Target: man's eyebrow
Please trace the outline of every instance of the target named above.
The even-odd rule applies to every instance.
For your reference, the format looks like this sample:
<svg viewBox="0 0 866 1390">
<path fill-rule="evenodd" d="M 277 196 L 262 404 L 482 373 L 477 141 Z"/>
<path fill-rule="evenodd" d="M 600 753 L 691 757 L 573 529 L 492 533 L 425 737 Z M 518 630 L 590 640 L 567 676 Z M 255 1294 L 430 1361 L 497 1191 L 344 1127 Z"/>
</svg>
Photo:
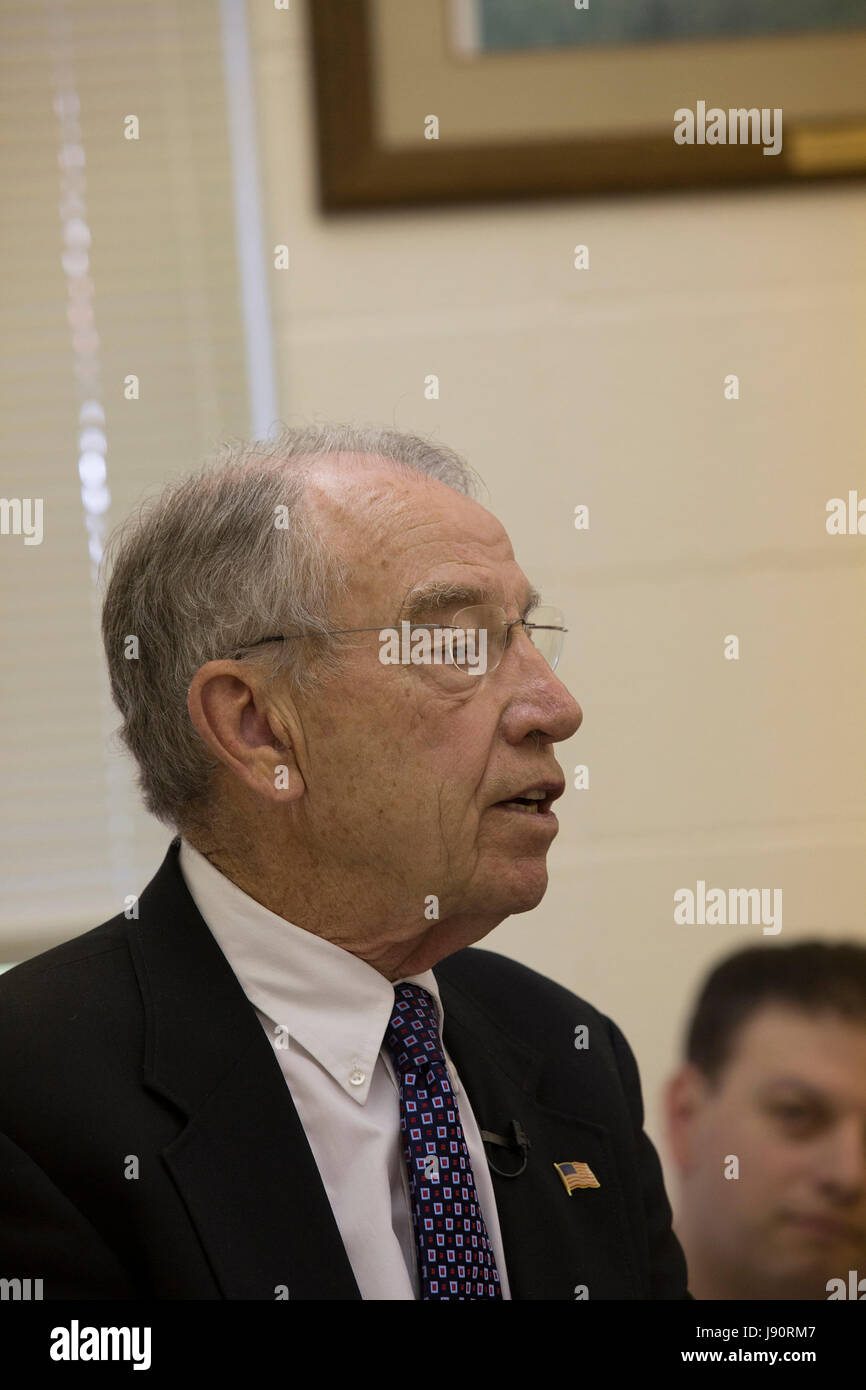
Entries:
<svg viewBox="0 0 866 1390">
<path fill-rule="evenodd" d="M 458 582 L 434 581 L 410 591 L 402 607 L 398 621 L 417 621 L 426 615 L 457 606 L 465 607 L 487 603 L 502 607 L 502 595 L 484 586 L 474 586 Z M 522 612 L 524 617 L 541 602 L 541 593 L 531 585 L 527 590 L 526 599 Z"/>
<path fill-rule="evenodd" d="M 814 1084 L 795 1076 L 783 1076 L 774 1078 L 765 1083 L 762 1089 L 764 1096 L 771 1099 L 781 1092 L 796 1092 L 801 1096 L 818 1105 L 827 1106 L 833 1104 L 833 1099 L 831 1095 Z"/>
</svg>

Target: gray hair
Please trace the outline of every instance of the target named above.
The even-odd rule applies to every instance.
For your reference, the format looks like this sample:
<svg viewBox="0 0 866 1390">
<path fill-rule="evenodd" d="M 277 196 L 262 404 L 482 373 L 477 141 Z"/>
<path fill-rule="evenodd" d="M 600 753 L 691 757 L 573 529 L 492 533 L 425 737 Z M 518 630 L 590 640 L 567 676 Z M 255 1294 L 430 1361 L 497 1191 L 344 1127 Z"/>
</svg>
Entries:
<svg viewBox="0 0 866 1390">
<path fill-rule="evenodd" d="M 220 765 L 192 725 L 187 708 L 187 693 L 195 672 L 208 661 L 230 656 L 253 667 L 266 686 L 285 677 L 296 692 L 308 695 L 339 670 L 342 639 L 328 635 L 333 607 L 348 585 L 344 560 L 324 543 L 306 507 L 307 482 L 317 460 L 334 453 L 386 458 L 399 472 L 424 474 L 469 497 L 477 497 L 480 479 L 463 459 L 448 447 L 390 429 L 329 424 L 286 428 L 267 440 L 227 442 L 198 472 L 170 485 L 114 531 L 105 550 L 102 579 L 110 567 L 102 614 L 102 632 L 113 698 L 123 718 L 119 736 L 138 763 L 138 784 L 148 811 L 172 827 L 208 823 L 214 775 Z M 296 629 L 310 632 L 304 640 L 257 645 L 264 638 Z"/>
</svg>

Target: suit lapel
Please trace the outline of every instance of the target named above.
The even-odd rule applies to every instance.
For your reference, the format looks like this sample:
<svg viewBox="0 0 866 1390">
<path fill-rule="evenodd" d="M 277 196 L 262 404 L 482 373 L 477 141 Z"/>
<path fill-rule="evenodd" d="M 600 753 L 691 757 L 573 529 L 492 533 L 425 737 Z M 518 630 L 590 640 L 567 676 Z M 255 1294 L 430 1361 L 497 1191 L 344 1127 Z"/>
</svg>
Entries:
<svg viewBox="0 0 866 1390">
<path fill-rule="evenodd" d="M 480 1130 L 510 1137 L 512 1120 L 519 1120 L 531 1145 L 525 1170 L 519 1177 L 501 1176 L 494 1168 L 510 1172 L 520 1167 L 518 1155 L 486 1142 L 511 1294 L 513 1299 L 633 1299 L 645 1297 L 636 1265 L 620 1180 L 608 1131 L 601 1126 L 544 1105 L 536 1097 L 543 1064 L 541 1054 L 517 1041 L 485 1015 L 436 967 L 445 1018 L 444 1041 L 466 1091 Z M 573 1161 L 587 1163 L 601 1186 L 569 1192 L 553 1165 Z"/>
<path fill-rule="evenodd" d="M 146 1023 L 144 1084 L 186 1116 L 187 1124 L 162 1155 L 206 1253 L 222 1296 L 232 1299 L 360 1299 L 360 1293 L 312 1153 L 275 1055 L 248 1000 L 188 893 L 178 863 L 179 842 L 173 843 L 161 868 L 140 897 L 138 922 L 131 924 L 130 946 L 143 997 Z"/>
<path fill-rule="evenodd" d="M 248 1000 L 188 893 L 178 863 L 178 840 L 139 900 L 139 920 L 130 924 L 130 948 L 144 1003 L 146 1035 L 143 1084 L 182 1114 L 187 1124 L 161 1155 L 194 1225 L 222 1296 L 229 1299 L 300 1299 L 361 1299 L 359 1290 L 311 1150 L 274 1053 Z M 510 1179 L 491 1170 L 511 1292 L 514 1299 L 571 1299 L 582 1285 L 590 1298 L 642 1298 L 614 1155 L 606 1129 L 542 1104 L 536 1096 L 544 1059 L 479 1012 L 470 999 L 436 967 L 445 1016 L 445 1044 L 465 1086 L 480 1129 L 506 1136 L 514 1118 L 520 1121 L 532 1145 L 524 1174 Z M 575 1160 L 588 1163 L 602 1186 L 569 1194 L 553 1164 Z M 514 1168 L 514 1155 L 487 1143 L 488 1158 L 500 1169 Z"/>
</svg>

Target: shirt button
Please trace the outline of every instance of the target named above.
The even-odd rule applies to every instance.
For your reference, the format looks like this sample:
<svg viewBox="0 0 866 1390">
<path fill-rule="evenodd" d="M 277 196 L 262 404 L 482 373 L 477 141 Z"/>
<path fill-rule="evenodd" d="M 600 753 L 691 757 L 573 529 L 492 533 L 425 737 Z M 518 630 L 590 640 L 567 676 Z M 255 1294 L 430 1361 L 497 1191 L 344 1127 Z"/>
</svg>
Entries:
<svg viewBox="0 0 866 1390">
<path fill-rule="evenodd" d="M 361 1069 L 356 1067 L 352 1071 L 349 1076 L 350 1083 L 355 1086 L 360 1086 L 366 1081 L 366 1073 Z"/>
</svg>

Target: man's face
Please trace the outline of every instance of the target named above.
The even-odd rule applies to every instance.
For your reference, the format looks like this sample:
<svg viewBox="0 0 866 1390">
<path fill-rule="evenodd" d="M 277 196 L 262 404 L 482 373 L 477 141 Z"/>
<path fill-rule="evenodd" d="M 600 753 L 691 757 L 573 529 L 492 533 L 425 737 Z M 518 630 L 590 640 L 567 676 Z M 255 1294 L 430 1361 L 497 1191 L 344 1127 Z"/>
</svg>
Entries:
<svg viewBox="0 0 866 1390">
<path fill-rule="evenodd" d="M 394 916 L 394 936 L 404 941 L 437 930 L 424 906 L 428 895 L 437 895 L 439 916 L 470 914 L 489 923 L 536 906 L 547 887 L 546 854 L 558 827 L 555 815 L 502 808 L 497 803 L 545 783 L 563 786 L 551 745 L 574 734 L 582 719 L 581 709 L 521 628 L 515 628 L 499 667 L 448 689 L 439 685 L 430 667 L 380 663 L 379 631 L 354 634 L 341 674 L 313 695 L 295 700 L 304 733 L 297 754 L 307 793 L 291 805 L 292 833 L 317 846 L 333 883 L 341 887 L 350 913 L 375 919 L 397 901 L 405 917 Z M 327 459 L 317 472 L 309 497 L 313 520 L 350 566 L 349 592 L 331 621 L 334 628 L 397 627 L 410 592 L 433 581 L 449 581 L 494 594 L 510 620 L 526 615 L 527 582 L 500 523 L 481 506 L 444 485 L 421 478 L 408 480 L 379 461 Z M 415 622 L 448 623 L 469 598 L 445 608 L 415 614 Z"/>
<path fill-rule="evenodd" d="M 731 1058 L 714 1093 L 699 1083 L 692 1118 L 679 1121 L 677 1144 L 690 1237 L 700 1245 L 702 1261 L 716 1263 L 724 1285 L 738 1284 L 741 1298 L 824 1299 L 829 1278 L 846 1279 L 851 1268 L 866 1276 L 866 1027 L 828 1012 L 813 1016 L 792 1008 L 766 1005 L 755 1012 L 742 1026 Z M 728 1154 L 739 1159 L 739 1178 L 725 1179 L 724 1170 Z"/>
</svg>

